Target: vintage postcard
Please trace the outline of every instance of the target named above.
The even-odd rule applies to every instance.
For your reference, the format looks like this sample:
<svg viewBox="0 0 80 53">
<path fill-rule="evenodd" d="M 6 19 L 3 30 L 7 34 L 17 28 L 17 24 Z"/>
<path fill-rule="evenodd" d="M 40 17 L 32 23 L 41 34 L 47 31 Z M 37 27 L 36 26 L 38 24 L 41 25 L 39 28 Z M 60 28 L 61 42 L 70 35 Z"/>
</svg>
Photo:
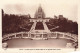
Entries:
<svg viewBox="0 0 80 53">
<path fill-rule="evenodd" d="M 49 53 L 67 53 L 72 52 L 79 51 L 79 29 L 78 24 L 79 26 L 78 11 L 79 11 L 78 8 L 78 0 L 8 0 L 4 0 L 0 2 L 1 4 L 0 3 L 1 9 L 0 7 L 1 11 L 0 26 L 1 30 L 0 28 L 0 48 L 2 53 L 7 53 L 11 52 L 16 53 L 16 52 L 27 53 L 31 52 L 32 53 L 40 53 L 44 52 Z"/>
</svg>

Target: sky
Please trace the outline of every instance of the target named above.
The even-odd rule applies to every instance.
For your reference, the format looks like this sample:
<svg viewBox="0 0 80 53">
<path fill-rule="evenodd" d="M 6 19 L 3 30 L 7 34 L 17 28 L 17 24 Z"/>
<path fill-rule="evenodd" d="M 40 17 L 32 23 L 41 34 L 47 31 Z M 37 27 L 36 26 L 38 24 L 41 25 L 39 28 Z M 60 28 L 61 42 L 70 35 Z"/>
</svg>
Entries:
<svg viewBox="0 0 80 53">
<path fill-rule="evenodd" d="M 77 21 L 78 17 L 77 19 L 77 12 L 78 14 L 77 9 L 78 11 L 77 1 L 75 0 L 9 0 L 9 2 L 7 1 L 3 2 L 2 0 L 3 4 L 2 3 L 3 6 L 2 7 L 5 13 L 10 14 L 20 14 L 25 15 L 30 14 L 33 19 L 34 17 L 34 15 L 39 6 L 40 5 L 41 5 L 43 10 L 44 10 L 46 17 L 50 17 L 54 18 L 54 15 L 59 16 L 57 15 L 62 15 L 70 20 Z"/>
</svg>

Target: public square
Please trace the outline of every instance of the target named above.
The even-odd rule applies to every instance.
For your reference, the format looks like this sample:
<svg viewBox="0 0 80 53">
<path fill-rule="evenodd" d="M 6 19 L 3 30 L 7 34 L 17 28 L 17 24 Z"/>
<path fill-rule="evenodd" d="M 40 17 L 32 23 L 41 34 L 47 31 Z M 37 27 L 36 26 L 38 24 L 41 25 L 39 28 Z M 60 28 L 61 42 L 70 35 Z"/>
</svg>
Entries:
<svg viewBox="0 0 80 53">
<path fill-rule="evenodd" d="M 12 39 L 7 41 L 8 44 L 8 48 L 66 48 L 66 44 L 69 43 L 73 42 L 72 41 L 64 39 L 54 39 L 42 40 L 36 40 L 24 39 Z M 73 48 L 73 47 L 72 46 L 72 48 Z"/>
</svg>

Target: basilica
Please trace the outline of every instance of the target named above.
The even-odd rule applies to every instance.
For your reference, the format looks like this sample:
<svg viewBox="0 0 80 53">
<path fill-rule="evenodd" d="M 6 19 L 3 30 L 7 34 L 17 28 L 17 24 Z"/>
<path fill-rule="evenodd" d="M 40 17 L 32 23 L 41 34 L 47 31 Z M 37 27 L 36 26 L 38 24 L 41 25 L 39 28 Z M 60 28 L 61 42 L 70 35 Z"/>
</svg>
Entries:
<svg viewBox="0 0 80 53">
<path fill-rule="evenodd" d="M 32 18 L 31 17 L 30 22 L 49 22 L 50 18 L 45 18 L 45 14 L 41 6 L 40 5 L 34 16 L 34 18 Z"/>
</svg>

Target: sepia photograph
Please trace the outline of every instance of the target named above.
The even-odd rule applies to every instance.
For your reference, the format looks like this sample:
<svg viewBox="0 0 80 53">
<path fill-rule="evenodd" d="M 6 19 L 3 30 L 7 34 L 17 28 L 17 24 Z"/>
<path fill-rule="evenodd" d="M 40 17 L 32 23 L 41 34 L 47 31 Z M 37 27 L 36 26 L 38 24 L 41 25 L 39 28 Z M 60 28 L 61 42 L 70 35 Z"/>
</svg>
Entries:
<svg viewBox="0 0 80 53">
<path fill-rule="evenodd" d="M 2 46 L 3 50 L 5 48 L 12 48 L 10 49 L 17 48 L 28 48 L 26 49 L 31 48 L 29 49 L 34 48 L 65 48 L 63 49 L 70 48 L 74 48 L 76 50 L 78 47 L 78 15 L 77 17 L 78 13 L 78 7 L 76 2 L 71 3 L 72 0 L 69 2 L 69 0 L 68 1 L 68 2 L 67 2 L 63 0 L 59 2 L 57 1 L 53 1 L 52 3 L 52 0 L 36 0 L 32 1 L 32 0 L 28 2 L 28 0 L 26 0 L 25 3 L 19 3 L 11 4 L 13 3 L 7 4 L 5 4 L 1 10 L 2 16 L 1 14 L 2 18 Z"/>
</svg>

